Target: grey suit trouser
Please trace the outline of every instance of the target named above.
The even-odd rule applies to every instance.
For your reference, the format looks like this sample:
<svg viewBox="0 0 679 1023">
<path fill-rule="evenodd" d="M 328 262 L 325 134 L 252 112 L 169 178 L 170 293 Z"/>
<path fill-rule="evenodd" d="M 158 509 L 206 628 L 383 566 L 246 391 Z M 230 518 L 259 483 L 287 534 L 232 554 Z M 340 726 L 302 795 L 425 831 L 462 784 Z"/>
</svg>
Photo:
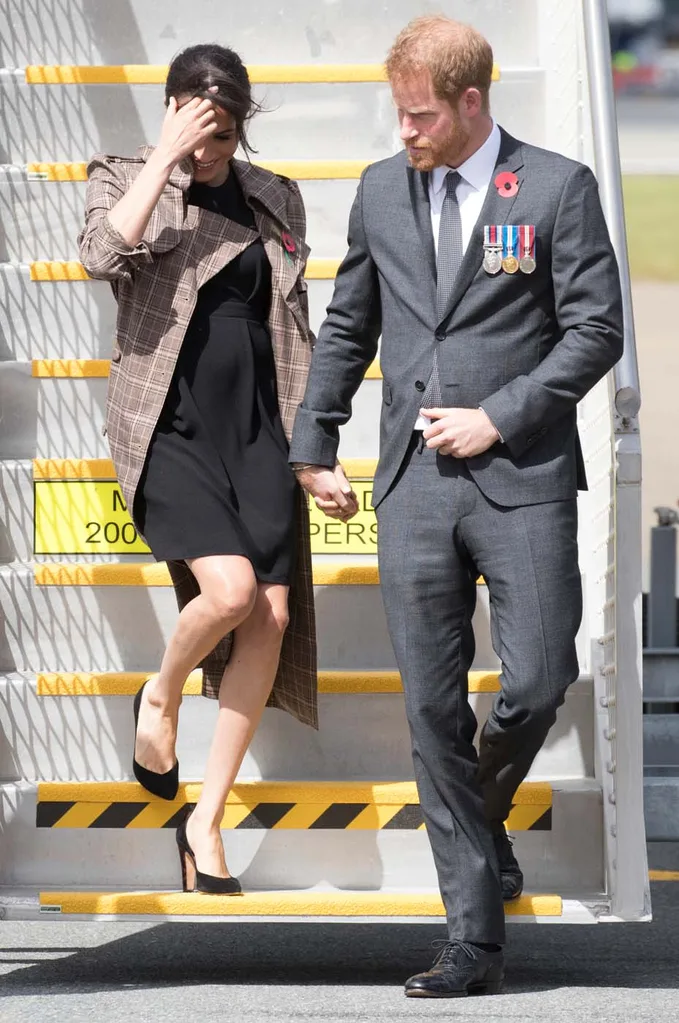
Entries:
<svg viewBox="0 0 679 1023">
<path fill-rule="evenodd" d="M 577 560 L 577 500 L 513 507 L 498 506 L 485 497 L 472 478 L 463 460 L 435 454 L 414 437 L 395 485 L 377 508 L 380 579 L 389 630 L 403 682 L 418 792 L 435 861 L 451 939 L 495 943 L 505 941 L 504 911 L 490 824 L 507 819 L 514 794 L 543 743 L 570 684 L 579 676 L 575 640 L 582 614 L 581 580 Z M 482 731 L 478 758 L 473 743 L 477 723 L 468 701 L 468 674 L 475 652 L 472 624 L 478 575 L 484 576 L 490 596 L 492 644 L 502 663 L 501 691 Z"/>
</svg>

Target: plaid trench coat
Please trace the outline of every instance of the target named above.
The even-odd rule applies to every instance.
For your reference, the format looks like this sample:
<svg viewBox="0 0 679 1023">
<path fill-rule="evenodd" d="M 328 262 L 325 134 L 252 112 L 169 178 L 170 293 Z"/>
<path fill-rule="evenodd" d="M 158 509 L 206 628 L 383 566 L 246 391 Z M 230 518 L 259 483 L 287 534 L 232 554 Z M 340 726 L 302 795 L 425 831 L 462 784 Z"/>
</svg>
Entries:
<svg viewBox="0 0 679 1023">
<path fill-rule="evenodd" d="M 110 281 L 118 304 L 117 331 L 112 353 L 107 405 L 106 431 L 120 486 L 131 514 L 148 448 L 168 391 L 187 326 L 196 305 L 198 289 L 256 238 L 256 232 L 186 202 L 186 192 L 192 180 L 190 161 L 183 161 L 174 171 L 155 208 L 141 242 L 132 248 L 110 224 L 107 213 L 128 190 L 153 148 L 144 145 L 133 159 L 95 154 L 88 168 L 85 225 L 78 239 L 81 260 L 90 277 Z M 297 408 L 302 399 L 314 342 L 308 323 L 308 308 L 304 272 L 309 249 L 305 241 L 306 217 L 297 184 L 243 161 L 235 160 L 231 163 L 253 215 L 272 268 L 272 304 L 268 323 L 272 339 L 282 424 L 289 441 Z M 283 640 L 279 668 L 268 705 L 286 710 L 302 722 L 318 728 L 315 628 L 308 509 L 301 488 L 298 495 L 298 562 L 289 597 L 289 625 Z M 203 662 L 203 695 L 216 698 L 234 638 L 230 633 Z M 168 564 L 180 609 L 199 593 L 198 583 L 183 561 Z"/>
</svg>

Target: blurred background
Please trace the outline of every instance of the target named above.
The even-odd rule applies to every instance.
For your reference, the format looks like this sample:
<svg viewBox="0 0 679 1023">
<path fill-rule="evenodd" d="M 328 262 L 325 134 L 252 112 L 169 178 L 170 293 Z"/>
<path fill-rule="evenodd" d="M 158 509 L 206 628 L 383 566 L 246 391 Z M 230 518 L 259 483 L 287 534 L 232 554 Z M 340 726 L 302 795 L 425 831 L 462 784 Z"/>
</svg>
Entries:
<svg viewBox="0 0 679 1023">
<path fill-rule="evenodd" d="M 679 400 L 676 393 L 679 380 L 679 130 L 679 0 L 608 0 L 627 226 L 642 392 L 641 430 L 644 465 L 644 590 L 648 592 L 650 580 L 649 533 L 658 520 L 653 510 L 660 505 L 679 511 Z"/>
</svg>

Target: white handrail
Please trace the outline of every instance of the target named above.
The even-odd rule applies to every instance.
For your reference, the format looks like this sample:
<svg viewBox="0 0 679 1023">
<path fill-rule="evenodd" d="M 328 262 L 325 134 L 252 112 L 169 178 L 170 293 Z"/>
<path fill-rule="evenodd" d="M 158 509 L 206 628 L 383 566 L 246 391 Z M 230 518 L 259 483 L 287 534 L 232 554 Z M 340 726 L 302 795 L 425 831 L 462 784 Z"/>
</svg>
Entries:
<svg viewBox="0 0 679 1023">
<path fill-rule="evenodd" d="M 615 103 L 612 78 L 609 28 L 606 0 L 583 0 L 583 10 L 591 110 L 597 178 L 599 182 L 603 209 L 618 262 L 622 290 L 624 321 L 624 354 L 614 369 L 615 391 L 615 407 L 625 426 L 637 416 L 641 402 L 629 269 L 627 259 L 627 248 Z"/>
</svg>

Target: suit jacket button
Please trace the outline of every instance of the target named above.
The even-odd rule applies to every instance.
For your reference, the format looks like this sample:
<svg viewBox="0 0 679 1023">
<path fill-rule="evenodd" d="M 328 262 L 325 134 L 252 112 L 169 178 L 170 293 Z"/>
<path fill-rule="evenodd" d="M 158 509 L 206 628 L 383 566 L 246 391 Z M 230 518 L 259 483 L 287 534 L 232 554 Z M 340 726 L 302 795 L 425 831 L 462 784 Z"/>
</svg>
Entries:
<svg viewBox="0 0 679 1023">
<path fill-rule="evenodd" d="M 425 391 L 426 387 L 425 383 L 421 380 L 417 380 L 415 383 L 415 387 L 418 391 L 422 392 Z"/>
<path fill-rule="evenodd" d="M 441 342 L 445 340 L 447 335 L 443 332 L 437 332 L 435 335 L 435 339 L 437 342 Z"/>
</svg>

